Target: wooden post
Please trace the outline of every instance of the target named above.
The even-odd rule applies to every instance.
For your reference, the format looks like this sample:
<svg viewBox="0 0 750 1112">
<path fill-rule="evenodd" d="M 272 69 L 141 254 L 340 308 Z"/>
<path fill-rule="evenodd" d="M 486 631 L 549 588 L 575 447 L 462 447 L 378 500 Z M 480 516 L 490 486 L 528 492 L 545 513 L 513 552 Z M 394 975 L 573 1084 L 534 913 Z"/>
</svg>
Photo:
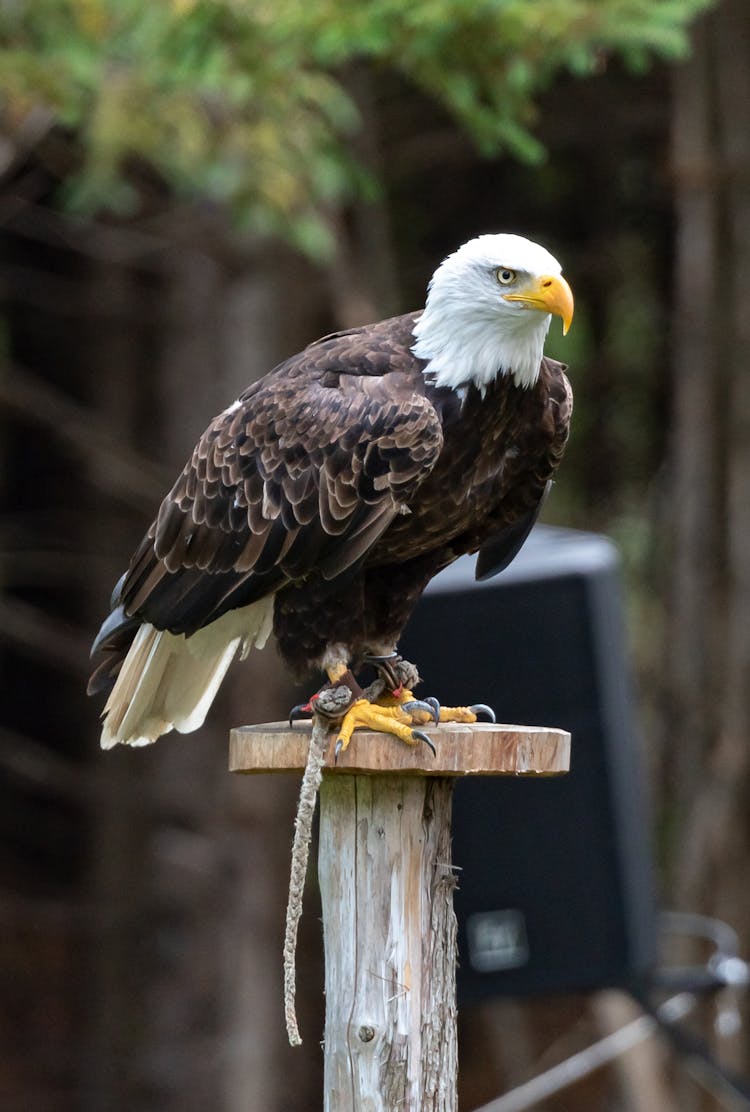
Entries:
<svg viewBox="0 0 750 1112">
<path fill-rule="evenodd" d="M 435 758 L 424 744 L 412 749 L 382 735 L 358 730 L 335 766 L 329 746 L 320 793 L 319 877 L 323 908 L 326 979 L 325 1075 L 324 1112 L 454 1112 L 456 1108 L 457 1047 L 455 990 L 456 928 L 451 899 L 456 880 L 451 860 L 451 801 L 454 778 L 466 775 L 544 775 L 564 773 L 569 768 L 570 736 L 562 730 L 477 723 L 470 726 L 447 724 L 429 729 L 438 751 Z M 310 729 L 274 724 L 232 730 L 229 768 L 241 772 L 293 771 L 305 768 Z"/>
</svg>

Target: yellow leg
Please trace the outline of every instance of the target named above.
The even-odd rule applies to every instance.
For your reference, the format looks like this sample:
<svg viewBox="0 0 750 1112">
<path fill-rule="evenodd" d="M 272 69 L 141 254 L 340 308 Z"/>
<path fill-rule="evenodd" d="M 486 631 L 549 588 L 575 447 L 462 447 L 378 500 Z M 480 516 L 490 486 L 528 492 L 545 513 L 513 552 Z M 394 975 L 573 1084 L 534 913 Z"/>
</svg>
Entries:
<svg viewBox="0 0 750 1112">
<path fill-rule="evenodd" d="M 333 665 L 329 666 L 326 670 L 329 680 L 333 684 L 337 683 L 346 673 L 349 669 L 349 665 L 345 661 L 340 661 Z"/>
</svg>

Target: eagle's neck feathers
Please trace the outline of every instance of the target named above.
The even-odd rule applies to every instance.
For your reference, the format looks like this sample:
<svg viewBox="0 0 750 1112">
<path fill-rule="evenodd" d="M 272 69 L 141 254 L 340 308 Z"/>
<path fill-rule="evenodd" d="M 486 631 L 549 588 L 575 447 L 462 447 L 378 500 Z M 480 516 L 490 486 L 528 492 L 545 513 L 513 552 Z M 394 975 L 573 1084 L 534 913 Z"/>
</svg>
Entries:
<svg viewBox="0 0 750 1112">
<path fill-rule="evenodd" d="M 424 311 L 414 327 L 415 343 L 411 351 L 426 363 L 424 372 L 436 386 L 457 389 L 473 384 L 482 392 L 500 375 L 510 375 L 517 386 L 532 387 L 537 380 L 545 341 L 551 321 L 550 314 L 525 312 L 512 319 L 499 320 L 493 314 L 479 315 L 476 305 L 445 304 L 431 296 Z"/>
</svg>

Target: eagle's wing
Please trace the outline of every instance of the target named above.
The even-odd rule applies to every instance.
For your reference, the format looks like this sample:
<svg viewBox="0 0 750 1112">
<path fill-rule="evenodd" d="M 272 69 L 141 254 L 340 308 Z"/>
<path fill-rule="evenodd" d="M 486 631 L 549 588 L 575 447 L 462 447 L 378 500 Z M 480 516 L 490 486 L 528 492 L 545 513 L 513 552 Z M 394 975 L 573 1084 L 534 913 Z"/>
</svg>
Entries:
<svg viewBox="0 0 750 1112">
<path fill-rule="evenodd" d="M 443 440 L 440 418 L 425 394 L 420 364 L 410 352 L 411 318 L 397 318 L 358 333 L 335 337 L 312 346 L 255 384 L 210 424 L 162 506 L 113 598 L 113 610 L 93 644 L 103 658 L 89 681 L 89 692 L 110 691 L 104 711 L 102 745 L 145 744 L 173 728 L 185 732 L 200 726 L 234 655 L 264 641 L 269 633 L 274 593 L 285 584 L 302 581 L 314 571 L 330 580 L 351 572 L 400 511 L 404 511 L 440 453 Z"/>
<path fill-rule="evenodd" d="M 477 581 L 484 581 L 497 575 L 509 566 L 521 550 L 538 518 L 543 505 L 552 486 L 552 480 L 548 480 L 537 503 L 514 523 L 492 537 L 480 547 L 475 569 L 475 577 Z"/>
<path fill-rule="evenodd" d="M 357 563 L 412 497 L 423 477 L 430 471 L 442 445 L 442 426 L 430 401 L 415 388 L 415 370 L 406 351 L 407 370 L 392 370 L 389 360 L 384 374 L 348 374 L 333 370 L 323 350 L 310 375 L 310 355 L 303 354 L 256 384 L 209 425 L 138 549 L 114 602 L 121 615 L 117 628 L 131 615 L 174 633 L 195 631 L 233 608 L 250 603 L 317 569 L 325 578 L 335 578 Z"/>
<path fill-rule="evenodd" d="M 505 511 L 511 522 L 482 543 L 476 563 L 475 576 L 480 582 L 489 579 L 507 568 L 521 549 L 538 518 L 552 484 L 550 476 L 557 468 L 567 441 L 572 413 L 573 397 L 571 386 L 565 374 L 565 365 L 545 356 L 541 364 L 538 390 L 546 398 L 540 422 L 533 426 L 535 436 L 546 444 L 544 462 L 539 470 L 526 481 L 513 484 Z"/>
</svg>

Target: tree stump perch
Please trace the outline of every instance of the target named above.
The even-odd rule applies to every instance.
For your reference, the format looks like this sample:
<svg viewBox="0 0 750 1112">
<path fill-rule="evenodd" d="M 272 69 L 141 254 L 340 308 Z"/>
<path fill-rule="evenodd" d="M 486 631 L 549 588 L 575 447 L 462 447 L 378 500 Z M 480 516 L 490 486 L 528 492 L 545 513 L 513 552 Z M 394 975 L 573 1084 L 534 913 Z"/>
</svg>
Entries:
<svg viewBox="0 0 750 1112">
<path fill-rule="evenodd" d="M 323 906 L 326 994 L 324 1112 L 454 1112 L 456 1108 L 457 1047 L 455 985 L 456 924 L 452 906 L 456 877 L 451 861 L 451 801 L 454 778 L 467 775 L 547 775 L 564 773 L 569 767 L 570 735 L 555 729 L 477 723 L 472 725 L 444 724 L 429 730 L 437 748 L 436 758 L 423 743 L 413 749 L 375 732 L 358 730 L 337 764 L 333 764 L 333 733 L 326 753 L 320 795 L 319 879 Z M 311 730 L 275 723 L 232 730 L 230 745 L 230 770 L 240 772 L 300 771 L 305 768 Z"/>
</svg>

